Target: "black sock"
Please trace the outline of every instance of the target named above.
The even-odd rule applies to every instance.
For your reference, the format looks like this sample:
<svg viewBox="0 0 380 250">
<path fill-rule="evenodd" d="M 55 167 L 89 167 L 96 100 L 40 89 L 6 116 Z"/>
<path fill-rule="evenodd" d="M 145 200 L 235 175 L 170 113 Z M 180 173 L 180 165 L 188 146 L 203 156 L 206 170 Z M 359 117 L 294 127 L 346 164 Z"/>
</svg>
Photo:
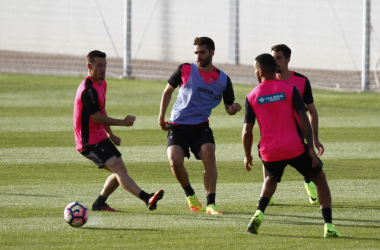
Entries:
<svg viewBox="0 0 380 250">
<path fill-rule="evenodd" d="M 189 195 L 194 195 L 195 193 L 195 192 L 191 186 L 191 185 L 190 183 L 187 187 L 183 187 L 184 191 L 186 195 L 186 197 L 191 196 Z"/>
<path fill-rule="evenodd" d="M 323 218 L 325 223 L 332 223 L 332 209 L 330 208 L 323 208 L 321 209 Z"/>
<path fill-rule="evenodd" d="M 268 206 L 270 199 L 269 199 L 265 197 L 260 197 L 259 204 L 258 202 L 257 210 L 261 210 L 264 213 L 267 206 Z"/>
<path fill-rule="evenodd" d="M 214 204 L 215 204 L 215 198 L 216 194 L 215 193 L 211 193 L 206 196 L 207 198 L 207 205 Z"/>
<path fill-rule="evenodd" d="M 101 195 L 100 194 L 93 204 L 92 207 L 96 209 L 97 208 L 99 208 L 104 205 L 108 197 L 105 197 Z"/>
<path fill-rule="evenodd" d="M 142 190 L 139 194 L 139 198 L 143 201 L 148 205 L 149 200 L 151 196 L 151 195 Z"/>
<path fill-rule="evenodd" d="M 311 181 L 309 178 L 304 176 L 304 179 L 305 183 L 310 183 Z"/>
</svg>

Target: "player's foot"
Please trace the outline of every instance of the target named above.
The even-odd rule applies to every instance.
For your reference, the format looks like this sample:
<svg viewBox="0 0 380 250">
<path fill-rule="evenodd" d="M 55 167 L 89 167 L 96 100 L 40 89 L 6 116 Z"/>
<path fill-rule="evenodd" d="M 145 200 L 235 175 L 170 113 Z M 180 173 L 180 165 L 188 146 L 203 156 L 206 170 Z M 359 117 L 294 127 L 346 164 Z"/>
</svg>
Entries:
<svg viewBox="0 0 380 250">
<path fill-rule="evenodd" d="M 162 199 L 164 194 L 164 190 L 160 189 L 162 190 L 157 191 L 154 195 L 152 192 L 151 196 L 152 195 L 148 201 L 148 206 L 149 210 L 155 210 L 157 206 L 157 202 Z"/>
<path fill-rule="evenodd" d="M 93 205 L 92 207 L 92 211 L 104 211 L 115 212 L 119 212 L 119 211 L 115 209 L 110 207 L 107 203 L 104 203 L 102 206 L 98 207 L 97 207 Z"/>
<path fill-rule="evenodd" d="M 251 233 L 252 234 L 257 234 L 259 230 L 259 229 L 264 217 L 264 213 L 260 210 L 256 210 L 256 211 L 250 222 L 247 226 L 247 232 Z"/>
<path fill-rule="evenodd" d="M 309 199 L 310 204 L 314 204 L 313 205 L 318 203 L 318 198 L 315 184 L 311 181 L 309 183 L 305 183 L 305 188 L 307 192 Z"/>
<path fill-rule="evenodd" d="M 334 237 L 338 237 L 338 238 L 342 237 L 342 234 L 338 233 L 335 228 L 333 224 L 329 223 L 325 223 L 324 228 L 324 236 L 325 238 Z"/>
<path fill-rule="evenodd" d="M 201 212 L 202 210 L 202 206 L 197 197 L 195 193 L 193 194 L 195 195 L 190 195 L 187 197 L 186 197 L 190 210 L 194 212 Z"/>
<path fill-rule="evenodd" d="M 223 213 L 220 209 L 219 211 L 215 204 L 210 204 L 208 205 L 207 205 L 206 209 L 206 213 L 208 214 L 212 214 L 214 215 L 219 214 L 223 214 Z"/>
</svg>

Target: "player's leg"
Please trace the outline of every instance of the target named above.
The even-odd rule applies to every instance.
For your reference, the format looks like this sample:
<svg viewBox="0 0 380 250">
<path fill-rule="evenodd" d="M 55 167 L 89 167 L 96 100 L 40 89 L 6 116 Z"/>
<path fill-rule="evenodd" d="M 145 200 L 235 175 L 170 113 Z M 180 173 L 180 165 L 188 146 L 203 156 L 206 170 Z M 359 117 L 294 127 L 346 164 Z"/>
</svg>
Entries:
<svg viewBox="0 0 380 250">
<path fill-rule="evenodd" d="M 128 173 L 124 163 L 121 157 L 112 157 L 105 163 L 104 168 L 112 173 L 107 179 L 105 183 L 102 191 L 100 196 L 105 198 L 104 202 L 108 197 L 117 187 L 119 185 L 125 190 L 129 192 L 135 196 L 139 198 L 147 205 L 150 210 L 156 209 L 158 200 L 162 199 L 164 193 L 163 190 L 160 190 L 155 193 L 148 194 L 138 186 L 134 180 L 130 177 Z"/>
<path fill-rule="evenodd" d="M 185 153 L 182 148 L 178 145 L 172 145 L 167 148 L 167 155 L 171 169 L 173 175 L 180 184 L 182 188 L 186 187 L 190 184 L 189 179 L 188 173 L 185 167 L 184 166 L 184 161 Z"/>
<path fill-rule="evenodd" d="M 142 190 L 129 175 L 126 168 L 124 163 L 121 157 L 117 158 L 118 157 L 114 156 L 107 161 L 104 167 L 104 168 L 112 173 L 108 178 L 103 188 L 102 192 L 107 190 L 111 190 L 115 186 L 114 182 L 116 181 L 123 189 L 138 197 L 139 194 Z M 111 179 L 110 183 L 108 180 Z"/>
<path fill-rule="evenodd" d="M 204 123 L 193 128 L 191 132 L 191 137 L 190 148 L 196 159 L 201 160 L 204 166 L 204 186 L 206 193 L 207 202 L 206 213 L 211 214 L 222 214 L 223 212 L 216 207 L 215 200 L 216 194 L 217 172 L 215 152 L 215 143 L 212 129 L 210 128 L 208 123 Z"/>
<path fill-rule="evenodd" d="M 202 160 L 204 167 L 204 185 L 206 192 L 206 194 L 214 193 L 214 195 L 216 191 L 217 173 L 216 163 L 215 152 L 215 145 L 210 143 L 205 143 L 207 144 L 202 145 L 201 150 L 198 155 L 200 156 L 198 157 Z"/>
<path fill-rule="evenodd" d="M 264 183 L 267 176 L 266 169 L 265 171 L 265 166 L 263 165 L 262 164 L 263 178 Z M 269 204 L 269 206 L 274 205 L 274 199 L 272 195 L 270 199 L 268 206 Z"/>
<path fill-rule="evenodd" d="M 254 234 L 257 234 L 264 218 L 264 214 L 267 206 L 268 206 L 270 199 L 273 195 L 277 187 L 277 182 L 272 179 L 271 177 L 267 176 L 264 181 L 258 205 L 257 206 L 255 213 L 247 226 L 247 232 Z"/>
<path fill-rule="evenodd" d="M 207 205 L 206 212 L 210 214 L 222 214 L 223 212 L 216 207 L 215 203 L 216 191 L 217 175 L 217 171 L 215 153 L 215 145 L 212 143 L 206 143 L 201 146 L 201 149 L 198 155 L 202 161 L 204 166 L 204 186 L 206 191 L 207 199 Z"/>
<path fill-rule="evenodd" d="M 322 169 L 321 169 L 317 176 L 313 178 L 309 178 L 315 183 L 317 189 L 318 197 L 321 209 L 322 208 L 331 208 L 331 195 L 330 191 L 326 178 L 325 174 Z"/>
<path fill-rule="evenodd" d="M 255 213 L 251 220 L 247 226 L 247 232 L 257 234 L 258 232 L 264 217 L 264 213 L 266 209 L 269 204 L 271 198 L 275 192 L 277 187 L 277 183 L 280 182 L 286 165 L 286 161 L 272 162 L 264 162 L 263 160 L 263 164 L 266 170 L 266 177 L 263 184 L 261 193 L 258 205 Z"/>
<path fill-rule="evenodd" d="M 185 193 L 187 202 L 189 207 L 191 211 L 197 212 L 202 211 L 202 206 L 197 197 L 194 190 L 191 185 L 189 179 L 188 173 L 184 165 L 184 158 L 186 154 L 184 150 L 181 146 L 177 145 L 172 145 L 167 147 L 167 154 L 171 169 L 172 172 L 177 181 L 179 182 Z"/>
<path fill-rule="evenodd" d="M 163 197 L 163 190 L 159 190 L 156 194 L 148 194 L 144 191 L 140 189 L 134 181 L 128 174 L 124 163 L 121 157 L 121 154 L 113 143 L 108 139 L 105 140 L 94 145 L 92 145 L 82 152 L 83 155 L 92 160 L 97 164 L 99 168 L 104 168 L 112 173 L 107 179 L 99 196 L 93 204 L 92 209 L 96 211 L 102 210 L 113 211 L 117 211 L 107 205 L 106 202 L 110 194 L 114 192 L 119 185 L 127 191 L 138 197 L 145 202 L 150 209 L 155 209 L 157 201 Z"/>
<path fill-rule="evenodd" d="M 116 148 L 111 141 L 107 139 L 96 144 L 87 146 L 81 153 L 84 156 L 95 163 L 99 169 L 102 169 L 107 161 L 116 155 L 121 156 L 120 152 L 116 149 L 116 151 L 110 150 L 111 147 Z M 92 210 L 95 211 L 103 211 L 101 210 L 111 211 L 115 212 L 116 210 L 110 207 L 105 203 L 108 197 L 119 185 L 119 184 L 115 176 L 111 175 L 107 179 L 103 187 L 102 191 L 92 205 Z"/>
<path fill-rule="evenodd" d="M 306 149 L 305 152 L 300 156 L 294 159 L 290 164 L 300 173 L 304 176 L 308 177 L 315 183 L 322 214 L 325 223 L 324 226 L 324 237 L 342 237 L 342 235 L 337 232 L 332 223 L 332 201 L 331 194 L 326 178 L 326 176 L 322 168 L 323 164 L 321 161 L 318 167 L 312 167 L 312 161 Z"/>
<path fill-rule="evenodd" d="M 112 174 L 106 179 L 106 183 L 105 181 L 102 191 L 100 193 L 101 196 L 107 197 L 113 193 L 119 186 L 119 182 L 117 178 L 116 179 L 116 175 Z"/>
<path fill-rule="evenodd" d="M 315 184 L 317 188 L 318 197 L 320 205 L 322 211 L 322 215 L 325 223 L 324 226 L 324 237 L 341 237 L 343 236 L 339 233 L 337 231 L 332 223 L 332 203 L 331 194 L 326 178 L 325 174 L 322 169 L 319 174 L 314 178 L 310 178 Z"/>
<path fill-rule="evenodd" d="M 272 197 L 276 190 L 277 186 L 277 182 L 268 176 L 267 176 L 264 181 L 263 186 L 260 197 L 263 198 L 267 198 L 269 200 L 271 196 Z"/>
</svg>

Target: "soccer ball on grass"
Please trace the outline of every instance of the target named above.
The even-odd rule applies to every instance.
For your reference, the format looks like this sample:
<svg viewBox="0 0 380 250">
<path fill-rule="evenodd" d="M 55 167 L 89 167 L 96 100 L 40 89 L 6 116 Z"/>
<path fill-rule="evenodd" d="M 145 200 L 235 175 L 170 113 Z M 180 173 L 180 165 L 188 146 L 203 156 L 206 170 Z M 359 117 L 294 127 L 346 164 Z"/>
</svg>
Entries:
<svg viewBox="0 0 380 250">
<path fill-rule="evenodd" d="M 88 218 L 88 210 L 85 205 L 79 202 L 72 202 L 65 207 L 63 216 L 65 221 L 71 226 L 75 227 L 79 227 L 84 225 L 87 222 Z"/>
</svg>

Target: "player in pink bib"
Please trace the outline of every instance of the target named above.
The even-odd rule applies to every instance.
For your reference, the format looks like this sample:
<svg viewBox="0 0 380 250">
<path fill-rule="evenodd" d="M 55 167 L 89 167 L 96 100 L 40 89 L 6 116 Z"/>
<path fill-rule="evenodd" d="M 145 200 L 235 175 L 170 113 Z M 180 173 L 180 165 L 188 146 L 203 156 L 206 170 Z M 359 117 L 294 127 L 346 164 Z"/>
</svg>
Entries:
<svg viewBox="0 0 380 250">
<path fill-rule="evenodd" d="M 281 80 L 294 85 L 298 89 L 305 104 L 309 113 L 310 122 L 312 127 L 313 133 L 313 137 L 314 145 L 318 152 L 319 157 L 323 154 L 324 150 L 322 143 L 320 143 L 318 135 L 318 113 L 316 108 L 314 102 L 311 85 L 309 79 L 303 75 L 299 73 L 292 71 L 288 70 L 288 65 L 290 61 L 291 55 L 291 49 L 284 44 L 279 44 L 271 47 L 272 54 L 276 61 L 277 67 L 276 66 L 277 79 Z M 316 188 L 313 182 L 308 178 L 304 176 L 305 186 L 308 196 L 310 204 L 318 204 L 317 192 Z M 270 202 L 273 203 L 273 196 Z M 265 177 L 265 170 L 264 172 L 264 179 Z"/>
<path fill-rule="evenodd" d="M 158 192 L 149 194 L 141 189 L 128 174 L 120 153 L 116 147 L 121 144 L 121 138 L 113 134 L 111 126 L 133 126 L 135 120 L 135 116 L 129 115 L 122 119 L 116 119 L 108 116 L 105 108 L 106 98 L 107 84 L 105 80 L 106 70 L 106 54 L 100 51 L 94 50 L 87 55 L 87 61 L 88 75 L 79 86 L 77 90 L 74 105 L 74 112 L 73 119 L 76 148 L 83 156 L 92 161 L 100 168 L 112 173 L 107 179 L 100 194 L 91 207 L 93 211 L 103 211 L 118 212 L 107 204 L 106 201 L 111 194 L 120 186 L 127 191 L 144 201 L 150 210 L 156 209 L 157 203 L 163 196 L 164 190 L 159 190 Z"/>
<path fill-rule="evenodd" d="M 324 237 L 343 237 L 335 229 L 332 223 L 332 204 L 330 190 L 324 173 L 322 167 L 323 165 L 314 150 L 313 142 L 312 129 L 308 118 L 306 114 L 304 103 L 296 87 L 283 81 L 276 79 L 276 62 L 272 55 L 268 54 L 262 54 L 255 58 L 254 68 L 259 84 L 246 96 L 245 111 L 245 123 L 242 133 L 242 139 L 245 155 L 244 164 L 248 172 L 253 164 L 253 158 L 251 153 L 253 141 L 253 128 L 256 120 L 258 122 L 261 136 L 259 144 L 259 155 L 265 168 L 267 175 L 263 184 L 258 206 L 255 213 L 247 227 L 249 233 L 257 234 L 264 217 L 264 213 L 267 206 L 277 187 L 277 183 L 280 182 L 284 171 L 287 165 L 289 165 L 296 169 L 299 173 L 311 179 L 315 184 L 318 190 L 318 196 L 323 218 L 325 223 L 324 228 Z M 295 111 L 299 118 L 299 122 L 296 121 Z M 304 137 L 308 144 L 304 144 Z"/>
</svg>

